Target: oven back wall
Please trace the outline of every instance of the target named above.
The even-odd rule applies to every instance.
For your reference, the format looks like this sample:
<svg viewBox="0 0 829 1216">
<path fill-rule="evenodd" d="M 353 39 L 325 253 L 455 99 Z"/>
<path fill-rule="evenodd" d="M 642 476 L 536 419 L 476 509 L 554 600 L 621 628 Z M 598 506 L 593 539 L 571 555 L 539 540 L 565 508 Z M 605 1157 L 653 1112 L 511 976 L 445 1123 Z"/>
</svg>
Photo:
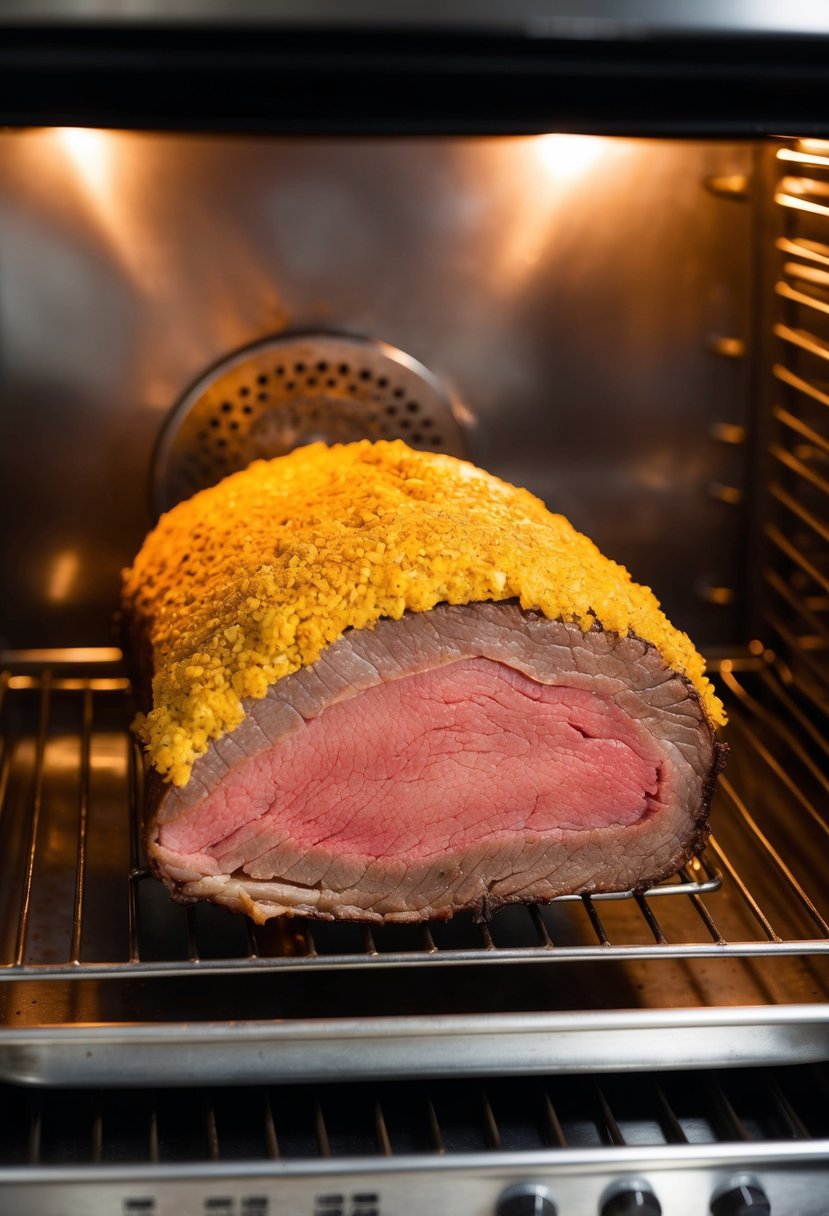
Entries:
<svg viewBox="0 0 829 1216">
<path fill-rule="evenodd" d="M 417 358 L 444 381 L 466 419 L 469 456 L 498 474 L 528 486 L 657 592 L 670 615 L 703 646 L 727 646 L 740 639 L 747 403 L 752 252 L 751 145 L 561 137 L 382 140 L 221 138 L 52 129 L 0 133 L 0 463 L 2 582 L 0 645 L 12 648 L 111 644 L 119 576 L 151 522 L 149 491 L 154 446 L 167 413 L 205 369 L 239 347 L 287 329 L 324 329 L 383 339 Z"/>
</svg>

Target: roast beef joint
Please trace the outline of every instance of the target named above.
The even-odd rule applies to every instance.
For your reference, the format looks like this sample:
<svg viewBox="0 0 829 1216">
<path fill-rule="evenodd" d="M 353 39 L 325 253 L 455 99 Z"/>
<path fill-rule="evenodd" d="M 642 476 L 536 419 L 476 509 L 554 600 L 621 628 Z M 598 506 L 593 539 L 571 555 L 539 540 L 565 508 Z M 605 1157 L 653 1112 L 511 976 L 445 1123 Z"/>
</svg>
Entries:
<svg viewBox="0 0 829 1216">
<path fill-rule="evenodd" d="M 146 709 L 136 724 L 150 758 L 145 840 L 150 863 L 178 900 L 219 902 L 260 922 L 281 914 L 395 923 L 447 917 L 466 907 L 485 915 L 506 902 L 549 900 L 563 894 L 642 889 L 675 873 L 706 841 L 711 797 L 725 750 L 715 735 L 725 716 L 692 643 L 666 620 L 651 592 L 531 495 L 451 457 L 412 451 L 404 443 L 361 443 L 332 448 L 315 445 L 234 475 L 164 515 L 124 579 L 123 619 Z"/>
</svg>

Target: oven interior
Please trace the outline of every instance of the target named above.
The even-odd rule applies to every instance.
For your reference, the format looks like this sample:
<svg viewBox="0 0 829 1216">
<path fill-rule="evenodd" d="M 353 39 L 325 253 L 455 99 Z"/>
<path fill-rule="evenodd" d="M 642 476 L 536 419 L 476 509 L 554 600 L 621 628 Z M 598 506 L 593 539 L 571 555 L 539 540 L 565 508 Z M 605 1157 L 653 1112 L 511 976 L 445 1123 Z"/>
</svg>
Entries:
<svg viewBox="0 0 829 1216">
<path fill-rule="evenodd" d="M 88 1210 L 165 1211 L 186 1200 L 194 1211 L 402 1212 L 409 1185 L 464 1185 L 470 1210 L 485 1212 L 508 1183 L 547 1170 L 552 1151 L 572 1211 L 597 1211 L 616 1179 L 671 1169 L 672 1212 L 685 1213 L 752 1159 L 767 1191 L 783 1197 L 824 1145 L 829 1021 L 827 644 L 829 640 L 829 373 L 829 143 L 818 139 L 693 140 L 573 136 L 313 138 L 156 134 L 63 127 L 0 132 L 2 661 L 0 759 L 0 1170 L 20 1211 L 60 1212 L 63 1172 L 95 1167 Z M 309 441 L 399 434 L 414 445 L 456 452 L 535 492 L 657 592 L 668 614 L 703 650 L 728 709 L 731 756 L 716 799 L 709 847 L 670 882 L 643 896 L 572 899 L 415 928 L 272 922 L 261 929 L 212 907 L 176 908 L 147 871 L 139 848 L 143 761 L 128 733 L 133 707 L 113 624 L 120 574 L 160 509 L 250 460 Z M 278 1197 L 260 1182 L 277 1172 L 286 1179 Z"/>
</svg>

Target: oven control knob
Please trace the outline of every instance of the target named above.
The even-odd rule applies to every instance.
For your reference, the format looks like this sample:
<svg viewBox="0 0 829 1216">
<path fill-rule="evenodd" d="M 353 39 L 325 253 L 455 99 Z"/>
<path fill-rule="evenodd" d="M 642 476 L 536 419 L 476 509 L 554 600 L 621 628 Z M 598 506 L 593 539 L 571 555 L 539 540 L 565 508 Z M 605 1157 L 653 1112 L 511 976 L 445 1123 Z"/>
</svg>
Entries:
<svg viewBox="0 0 829 1216">
<path fill-rule="evenodd" d="M 770 1216 L 771 1205 L 762 1187 L 755 1179 L 748 1177 L 741 1177 L 730 1181 L 716 1192 L 712 1200 L 710 1209 L 713 1216 Z"/>
<path fill-rule="evenodd" d="M 557 1216 L 557 1208 L 549 1193 L 548 1188 L 542 1184 L 532 1183 L 521 1183 L 507 1189 L 500 1197 L 496 1209 L 496 1216 Z"/>
<path fill-rule="evenodd" d="M 614 1187 L 606 1194 L 600 1209 L 601 1216 L 661 1216 L 661 1204 L 647 1183 L 637 1180 L 627 1180 Z"/>
</svg>

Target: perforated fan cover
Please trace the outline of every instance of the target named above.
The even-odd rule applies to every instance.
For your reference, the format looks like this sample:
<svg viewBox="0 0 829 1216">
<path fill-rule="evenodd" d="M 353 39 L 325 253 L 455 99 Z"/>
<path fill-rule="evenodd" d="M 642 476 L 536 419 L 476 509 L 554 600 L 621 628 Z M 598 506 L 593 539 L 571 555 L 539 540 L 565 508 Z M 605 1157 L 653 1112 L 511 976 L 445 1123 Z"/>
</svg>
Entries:
<svg viewBox="0 0 829 1216">
<path fill-rule="evenodd" d="M 212 369 L 191 388 L 170 415 L 155 453 L 152 504 L 157 514 L 255 460 L 283 455 L 299 446 L 316 441 L 335 443 L 363 439 L 401 438 L 415 448 L 465 456 L 467 451 L 459 408 L 435 375 L 406 353 L 379 341 L 324 334 L 304 334 L 276 337 L 241 350 Z"/>
</svg>

